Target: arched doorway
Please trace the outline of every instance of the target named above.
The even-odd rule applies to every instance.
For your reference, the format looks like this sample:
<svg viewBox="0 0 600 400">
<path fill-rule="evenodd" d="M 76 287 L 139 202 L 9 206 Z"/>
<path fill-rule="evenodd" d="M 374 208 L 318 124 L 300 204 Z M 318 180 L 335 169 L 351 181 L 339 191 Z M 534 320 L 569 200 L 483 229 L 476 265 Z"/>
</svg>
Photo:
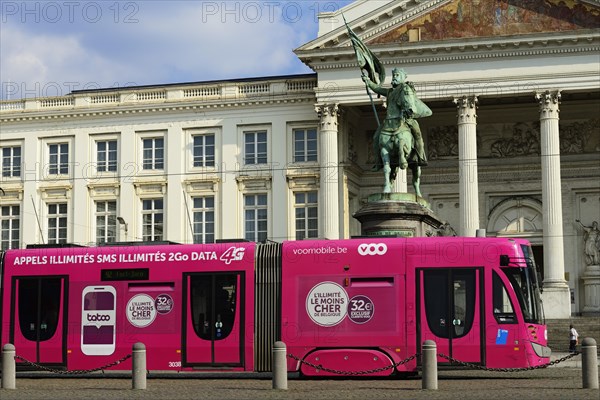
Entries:
<svg viewBox="0 0 600 400">
<path fill-rule="evenodd" d="M 543 280 L 544 279 L 543 248 L 543 222 L 542 205 L 541 201 L 532 197 L 522 196 L 515 196 L 506 198 L 499 202 L 493 207 L 488 216 L 488 220 L 487 231 L 489 236 L 503 237 L 524 238 L 530 241 L 533 250 L 535 261 L 539 268 Z"/>
</svg>

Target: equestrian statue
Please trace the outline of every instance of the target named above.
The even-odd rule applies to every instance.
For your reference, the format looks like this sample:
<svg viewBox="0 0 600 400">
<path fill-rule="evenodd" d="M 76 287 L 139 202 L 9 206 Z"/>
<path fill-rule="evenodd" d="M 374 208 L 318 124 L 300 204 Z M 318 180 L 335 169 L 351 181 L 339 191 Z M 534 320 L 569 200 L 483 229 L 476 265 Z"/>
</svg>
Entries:
<svg viewBox="0 0 600 400">
<path fill-rule="evenodd" d="M 412 174 L 412 184 L 417 196 L 421 197 L 420 184 L 421 166 L 426 166 L 427 162 L 422 135 L 416 118 L 431 116 L 433 111 L 417 97 L 413 82 L 406 81 L 406 74 L 404 70 L 396 68 L 392 71 L 391 88 L 385 88 L 381 86 L 385 78 L 385 70 L 382 64 L 366 45 L 358 37 L 346 23 L 347 30 L 355 52 L 358 64 L 362 74 L 378 125 L 374 137 L 373 144 L 376 160 L 373 170 L 378 171 L 383 169 L 385 178 L 384 193 L 391 193 L 393 183 L 396 177 L 398 168 L 403 169 L 411 168 Z M 369 89 L 378 94 L 386 97 L 387 113 L 385 120 L 381 124 Z"/>
<path fill-rule="evenodd" d="M 371 81 L 367 75 L 363 75 L 362 79 L 373 92 L 386 97 L 387 113 L 385 120 L 379 126 L 374 135 L 373 143 L 376 160 L 373 170 L 378 171 L 383 169 L 385 178 L 384 193 L 390 193 L 393 182 L 395 180 L 398 168 L 403 169 L 411 168 L 412 173 L 412 184 L 416 194 L 421 198 L 420 185 L 421 166 L 426 166 L 427 162 L 422 135 L 416 118 L 430 116 L 432 113 L 428 106 L 417 98 L 414 86 L 411 82 L 406 81 L 406 74 L 403 69 L 395 68 L 392 72 L 392 87 L 387 89 Z"/>
</svg>

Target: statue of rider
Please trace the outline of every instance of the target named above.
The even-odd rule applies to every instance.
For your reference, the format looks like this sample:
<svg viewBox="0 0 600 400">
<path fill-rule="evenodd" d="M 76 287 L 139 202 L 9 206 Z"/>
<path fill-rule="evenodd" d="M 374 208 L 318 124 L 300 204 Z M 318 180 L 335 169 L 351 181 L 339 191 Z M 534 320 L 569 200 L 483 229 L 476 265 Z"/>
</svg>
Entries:
<svg viewBox="0 0 600 400">
<path fill-rule="evenodd" d="M 376 156 L 376 162 L 372 170 L 377 171 L 381 170 L 383 166 L 379 149 L 379 137 L 382 132 L 391 136 L 399 130 L 403 121 L 410 127 L 415 143 L 416 162 L 418 166 L 426 166 L 427 162 L 422 135 L 419 125 L 415 118 L 426 117 L 433 114 L 429 107 L 416 97 L 416 91 L 412 82 L 406 81 L 407 75 L 403 69 L 394 68 L 392 72 L 391 88 L 384 88 L 370 80 L 369 77 L 363 74 L 362 79 L 373 92 L 386 97 L 387 111 L 386 118 L 376 131 L 374 135 L 373 145 Z"/>
</svg>

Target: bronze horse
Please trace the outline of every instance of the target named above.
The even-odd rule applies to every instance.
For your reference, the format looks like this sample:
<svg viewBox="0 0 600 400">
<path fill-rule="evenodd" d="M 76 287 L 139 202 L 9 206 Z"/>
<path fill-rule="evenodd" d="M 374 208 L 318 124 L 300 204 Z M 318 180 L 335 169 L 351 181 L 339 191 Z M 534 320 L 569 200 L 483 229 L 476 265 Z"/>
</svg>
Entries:
<svg viewBox="0 0 600 400">
<path fill-rule="evenodd" d="M 420 181 L 421 169 L 417 162 L 417 158 L 414 143 L 414 138 L 410 128 L 402 118 L 399 128 L 392 133 L 384 131 L 379 132 L 378 146 L 384 173 L 385 182 L 384 189 L 384 193 L 391 193 L 393 183 L 396 179 L 398 167 L 403 170 L 410 168 L 412 172 L 412 184 L 417 196 L 421 197 L 420 186 Z"/>
</svg>

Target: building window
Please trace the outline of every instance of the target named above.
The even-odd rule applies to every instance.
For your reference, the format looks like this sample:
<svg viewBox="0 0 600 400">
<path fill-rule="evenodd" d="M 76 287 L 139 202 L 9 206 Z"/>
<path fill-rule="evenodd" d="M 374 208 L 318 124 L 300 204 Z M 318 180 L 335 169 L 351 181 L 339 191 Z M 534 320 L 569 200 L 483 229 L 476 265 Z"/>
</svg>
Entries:
<svg viewBox="0 0 600 400">
<path fill-rule="evenodd" d="M 142 241 L 159 241 L 163 240 L 163 199 L 147 199 L 142 201 Z"/>
<path fill-rule="evenodd" d="M 21 173 L 21 146 L 15 146 L 11 147 L 2 147 L 2 177 L 20 177 Z"/>
<path fill-rule="evenodd" d="M 55 144 L 49 144 L 49 175 L 65 175 L 69 173 L 69 168 L 68 164 L 69 158 L 69 147 L 68 143 L 59 143 Z"/>
<path fill-rule="evenodd" d="M 301 240 L 307 238 L 314 238 L 318 237 L 318 195 L 316 191 L 312 191 L 310 192 L 299 192 L 295 193 L 295 220 L 296 240 Z"/>
<path fill-rule="evenodd" d="M 117 224 L 116 213 L 116 201 L 96 201 L 96 243 L 107 243 L 116 241 Z"/>
<path fill-rule="evenodd" d="M 252 132 L 244 132 L 245 154 L 245 165 L 263 164 L 267 163 L 267 131 L 254 131 Z"/>
<path fill-rule="evenodd" d="M 143 140 L 143 170 L 159 170 L 164 169 L 164 138 L 147 138 Z"/>
<path fill-rule="evenodd" d="M 252 241 L 261 242 L 265 241 L 267 238 L 268 217 L 267 204 L 267 194 L 258 194 L 254 195 L 244 195 L 244 210 L 245 232 L 245 239 Z"/>
<path fill-rule="evenodd" d="M 215 134 L 207 134 L 205 135 L 197 135 L 193 136 L 193 167 L 215 167 Z"/>
<path fill-rule="evenodd" d="M 59 244 L 67 242 L 67 203 L 48 204 L 48 244 Z"/>
<path fill-rule="evenodd" d="M 20 234 L 20 206 L 18 205 L 0 206 L 0 250 L 14 249 L 19 248 Z"/>
<path fill-rule="evenodd" d="M 311 129 L 293 129 L 293 146 L 294 162 L 306 162 L 317 161 L 317 130 L 313 128 Z"/>
<path fill-rule="evenodd" d="M 194 243 L 214 243 L 215 237 L 214 201 L 214 196 L 208 196 L 206 197 L 197 197 L 193 198 L 193 221 Z"/>
<path fill-rule="evenodd" d="M 117 140 L 108 140 L 104 141 L 96 141 L 97 147 L 97 172 L 113 172 L 117 171 Z"/>
</svg>

